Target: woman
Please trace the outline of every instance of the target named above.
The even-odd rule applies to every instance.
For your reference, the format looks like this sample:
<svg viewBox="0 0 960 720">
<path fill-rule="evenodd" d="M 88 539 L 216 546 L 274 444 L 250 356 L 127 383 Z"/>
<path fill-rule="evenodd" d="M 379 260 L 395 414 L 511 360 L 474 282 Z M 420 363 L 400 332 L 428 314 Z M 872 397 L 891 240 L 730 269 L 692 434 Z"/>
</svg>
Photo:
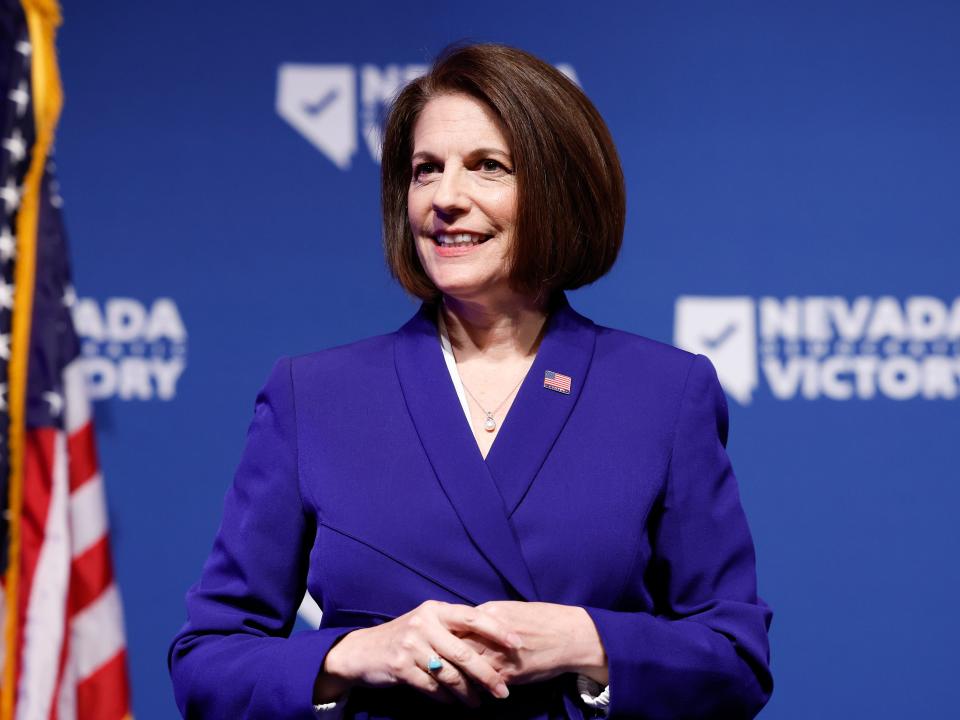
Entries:
<svg viewBox="0 0 960 720">
<path fill-rule="evenodd" d="M 400 93 L 384 132 L 382 183 L 386 252 L 391 269 L 405 288 L 425 301 L 419 313 L 397 333 L 278 363 L 260 396 L 219 534 L 200 581 L 188 594 L 189 621 L 173 643 L 169 657 L 179 707 L 188 718 L 410 717 L 569 718 L 607 714 L 611 718 L 743 718 L 755 716 L 771 692 L 766 632 L 771 614 L 756 594 L 754 551 L 726 452 L 726 402 L 709 361 L 650 340 L 595 325 L 571 309 L 562 292 L 600 278 L 614 263 L 621 241 L 626 206 L 619 162 L 604 123 L 581 91 L 554 68 L 517 49 L 479 44 L 452 50 Z M 305 586 L 324 609 L 321 629 L 288 637 Z"/>
</svg>

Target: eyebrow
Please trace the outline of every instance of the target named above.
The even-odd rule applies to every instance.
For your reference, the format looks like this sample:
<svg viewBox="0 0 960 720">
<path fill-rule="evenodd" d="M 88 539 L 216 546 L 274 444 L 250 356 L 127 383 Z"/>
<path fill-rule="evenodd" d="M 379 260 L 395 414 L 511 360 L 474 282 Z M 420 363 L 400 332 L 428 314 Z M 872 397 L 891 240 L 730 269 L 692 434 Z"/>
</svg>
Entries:
<svg viewBox="0 0 960 720">
<path fill-rule="evenodd" d="M 467 157 L 474 157 L 480 155 L 499 155 L 511 159 L 510 153 L 504 150 L 496 148 L 481 147 L 468 152 Z M 418 151 L 411 156 L 411 163 L 420 160 L 434 160 L 438 157 L 429 151 Z"/>
</svg>

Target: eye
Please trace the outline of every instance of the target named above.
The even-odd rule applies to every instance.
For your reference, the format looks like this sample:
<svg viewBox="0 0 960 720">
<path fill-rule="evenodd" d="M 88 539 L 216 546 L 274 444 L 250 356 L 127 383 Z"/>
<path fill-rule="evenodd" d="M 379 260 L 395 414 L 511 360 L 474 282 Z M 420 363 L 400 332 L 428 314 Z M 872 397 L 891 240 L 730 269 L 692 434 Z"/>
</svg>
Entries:
<svg viewBox="0 0 960 720">
<path fill-rule="evenodd" d="M 479 167 L 483 172 L 488 173 L 510 172 L 500 161 L 487 158 L 479 162 Z"/>
<path fill-rule="evenodd" d="M 413 179 L 416 181 L 420 181 L 429 176 L 438 172 L 439 172 L 439 168 L 437 164 L 432 162 L 425 162 L 415 165 L 413 172 Z"/>
</svg>

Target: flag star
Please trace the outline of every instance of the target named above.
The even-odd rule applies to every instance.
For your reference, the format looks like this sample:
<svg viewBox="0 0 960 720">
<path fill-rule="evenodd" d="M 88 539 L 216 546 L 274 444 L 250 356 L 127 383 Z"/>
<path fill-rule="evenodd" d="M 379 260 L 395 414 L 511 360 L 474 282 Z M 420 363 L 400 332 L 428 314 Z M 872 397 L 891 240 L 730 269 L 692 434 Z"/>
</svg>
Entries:
<svg viewBox="0 0 960 720">
<path fill-rule="evenodd" d="M 16 253 L 16 241 L 9 227 L 4 226 L 0 234 L 0 259 L 4 262 L 8 262 L 14 258 Z"/>
<path fill-rule="evenodd" d="M 22 134 L 19 128 L 15 128 L 12 132 L 11 137 L 3 140 L 3 147 L 9 151 L 13 163 L 20 163 L 26 156 L 26 145 Z"/>
<path fill-rule="evenodd" d="M 43 398 L 50 406 L 50 412 L 52 416 L 59 416 L 63 409 L 63 399 L 61 395 L 52 391 L 48 391 L 41 394 Z"/>
<path fill-rule="evenodd" d="M 60 209 L 63 205 L 63 199 L 60 193 L 60 187 L 58 182 L 54 179 L 49 182 L 50 198 L 50 203 L 55 207 Z"/>
<path fill-rule="evenodd" d="M 20 191 L 13 178 L 8 178 L 6 185 L 0 188 L 0 198 L 4 203 L 7 214 L 18 207 L 20 199 Z"/>
<path fill-rule="evenodd" d="M 62 301 L 63 305 L 68 308 L 73 307 L 77 300 L 77 295 L 75 289 L 72 285 L 65 285 Z"/>
<path fill-rule="evenodd" d="M 31 43 L 27 40 L 22 40 L 17 43 L 15 47 L 16 51 L 25 57 L 29 57 L 32 52 L 32 47 Z"/>
<path fill-rule="evenodd" d="M 5 411 L 8 409 L 7 404 L 7 400 L 6 395 L 7 391 L 7 387 L 6 383 L 0 383 L 0 410 Z"/>
<path fill-rule="evenodd" d="M 10 360 L 10 334 L 4 333 L 6 334 L 0 334 L 0 357 L 4 360 Z M 3 384 L 3 391 L 4 393 L 7 387 Z"/>
<path fill-rule="evenodd" d="M 18 117 L 22 117 L 26 110 L 29 99 L 28 88 L 25 80 L 21 80 L 17 87 L 9 92 L 8 97 L 11 101 L 15 103 L 17 107 L 16 112 Z"/>
<path fill-rule="evenodd" d="M 14 288 L 13 284 L 8 284 L 4 279 L 0 278 L 0 308 L 12 309 L 13 305 L 13 300 Z"/>
</svg>

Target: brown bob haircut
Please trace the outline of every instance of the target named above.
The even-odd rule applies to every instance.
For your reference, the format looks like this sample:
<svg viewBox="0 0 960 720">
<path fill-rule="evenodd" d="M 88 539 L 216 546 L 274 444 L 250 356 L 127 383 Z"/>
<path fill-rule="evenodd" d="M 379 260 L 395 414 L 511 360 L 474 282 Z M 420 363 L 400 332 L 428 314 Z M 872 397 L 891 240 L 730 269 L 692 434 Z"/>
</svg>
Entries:
<svg viewBox="0 0 960 720">
<path fill-rule="evenodd" d="M 427 74 L 409 83 L 396 97 L 386 121 L 382 154 L 381 186 L 385 253 L 391 272 L 406 290 L 424 300 L 438 300 L 439 292 L 421 266 L 408 218 L 407 195 L 412 176 L 411 158 L 414 126 L 425 105 L 434 97 L 461 92 L 486 104 L 499 117 L 511 152 L 517 187 L 517 211 L 514 246 L 510 257 L 510 278 L 513 288 L 545 301 L 558 291 L 577 288 L 600 278 L 613 266 L 621 246 L 625 220 L 625 190 L 621 166 L 610 133 L 596 108 L 576 85 L 554 67 L 524 51 L 495 43 L 451 47 L 442 53 Z"/>
</svg>

